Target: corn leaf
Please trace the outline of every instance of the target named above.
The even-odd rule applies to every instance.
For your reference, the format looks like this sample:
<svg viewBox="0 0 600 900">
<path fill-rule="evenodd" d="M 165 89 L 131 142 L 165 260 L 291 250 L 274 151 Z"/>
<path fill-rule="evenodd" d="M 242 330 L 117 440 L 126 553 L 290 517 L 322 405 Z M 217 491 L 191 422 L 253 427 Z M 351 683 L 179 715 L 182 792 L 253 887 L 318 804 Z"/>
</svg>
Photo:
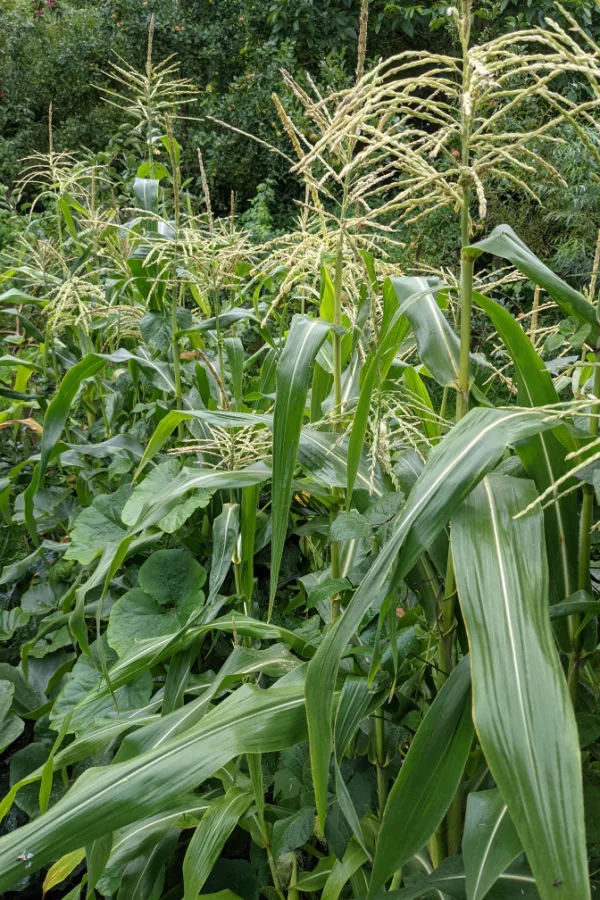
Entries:
<svg viewBox="0 0 600 900">
<path fill-rule="evenodd" d="M 331 327 L 329 323 L 319 319 L 310 319 L 300 316 L 294 316 L 286 344 L 277 368 L 277 385 L 273 429 L 272 525 L 269 617 L 273 607 L 286 535 L 291 498 L 292 483 L 310 378 L 311 368 L 317 353 Z"/>
<path fill-rule="evenodd" d="M 223 511 L 213 522 L 213 553 L 210 574 L 208 603 L 211 603 L 215 598 L 222 585 L 229 570 L 239 533 L 239 505 L 234 503 L 223 504 Z"/>
<path fill-rule="evenodd" d="M 514 823 L 532 869 L 541 900 L 585 900 L 590 897 L 583 813 L 583 802 L 577 729 L 548 615 L 548 579 L 542 513 L 538 510 L 518 519 L 513 518 L 537 496 L 531 483 L 498 475 L 490 475 L 453 516 L 453 551 L 458 589 L 471 649 L 474 692 L 474 719 L 484 754 Z"/>
<path fill-rule="evenodd" d="M 537 257 L 508 225 L 503 224 L 494 229 L 487 238 L 472 245 L 472 249 L 489 253 L 509 261 L 522 273 L 533 282 L 543 288 L 555 301 L 566 316 L 574 316 L 584 323 L 592 324 L 592 334 L 597 338 L 599 332 L 595 308 L 584 296 L 553 272 Z"/>
<path fill-rule="evenodd" d="M 184 890 L 184 900 L 194 900 L 204 885 L 229 836 L 237 824 L 239 819 L 248 808 L 253 798 L 252 791 L 232 787 L 223 798 L 212 804 L 197 827 L 188 847 L 183 864 Z"/>
<path fill-rule="evenodd" d="M 501 875 L 521 852 L 522 848 L 518 835 L 508 812 L 508 807 L 497 790 L 470 793 L 467 802 L 462 848 L 465 868 L 466 886 L 468 900 L 482 900 Z"/>
<path fill-rule="evenodd" d="M 422 848 L 441 822 L 457 790 L 471 746 L 473 731 L 470 704 L 471 679 L 468 660 L 464 659 L 453 672 L 429 709 L 412 742 L 399 774 L 389 795 L 379 834 L 368 896 L 372 898 L 391 876 Z"/>
</svg>

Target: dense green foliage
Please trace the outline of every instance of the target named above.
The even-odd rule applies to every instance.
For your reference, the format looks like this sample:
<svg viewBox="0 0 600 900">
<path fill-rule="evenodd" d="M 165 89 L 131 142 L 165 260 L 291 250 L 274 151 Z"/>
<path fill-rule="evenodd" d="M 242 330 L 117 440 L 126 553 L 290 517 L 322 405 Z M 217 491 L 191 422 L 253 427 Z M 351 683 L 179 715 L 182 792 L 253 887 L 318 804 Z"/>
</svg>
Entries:
<svg viewBox="0 0 600 900">
<path fill-rule="evenodd" d="M 590 900 L 600 889 L 600 667 L 599 644 L 600 219 L 598 213 L 600 66 L 596 11 L 584 0 L 566 9 L 514 0 L 462 0 L 458 8 L 435 4 L 275 1 L 50 3 L 10 2 L 2 37 L 0 256 L 0 887 L 1 896 L 173 900 L 384 900 L 439 896 L 457 900 Z"/>
</svg>

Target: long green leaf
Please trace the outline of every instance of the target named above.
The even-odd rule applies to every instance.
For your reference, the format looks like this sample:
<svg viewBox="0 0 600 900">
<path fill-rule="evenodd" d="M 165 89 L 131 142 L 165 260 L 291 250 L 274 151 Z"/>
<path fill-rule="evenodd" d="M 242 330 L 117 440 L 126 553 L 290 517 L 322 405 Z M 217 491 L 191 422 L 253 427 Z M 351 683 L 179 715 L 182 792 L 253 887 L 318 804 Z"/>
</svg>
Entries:
<svg viewBox="0 0 600 900">
<path fill-rule="evenodd" d="M 82 382 L 96 375 L 106 365 L 106 359 L 94 354 L 89 354 L 71 368 L 64 377 L 56 395 L 48 407 L 44 420 L 43 432 L 40 451 L 39 476 L 39 485 L 43 486 L 43 478 L 49 462 L 51 453 L 62 432 L 77 392 Z"/>
<path fill-rule="evenodd" d="M 318 814 L 323 825 L 327 807 L 327 789 L 332 732 L 332 707 L 337 669 L 348 641 L 359 626 L 364 615 L 383 590 L 392 568 L 396 564 L 395 579 L 401 581 L 445 526 L 455 509 L 473 488 L 500 459 L 508 446 L 553 426 L 545 414 L 527 410 L 476 409 L 470 412 L 444 439 L 432 452 L 389 538 L 341 618 L 325 637 L 309 666 L 306 683 L 307 710 L 312 768 Z"/>
<path fill-rule="evenodd" d="M 330 872 L 325 883 L 322 894 L 322 900 L 338 900 L 344 886 L 347 882 L 367 859 L 367 853 L 353 837 L 348 845 L 347 849 L 342 860 L 337 860 Z"/>
<path fill-rule="evenodd" d="M 291 489 L 312 366 L 317 353 L 331 327 L 330 323 L 317 319 L 310 319 L 300 316 L 294 316 L 288 338 L 277 368 L 277 384 L 273 428 L 272 526 L 269 617 L 273 607 L 286 535 L 289 511 L 291 503 Z"/>
<path fill-rule="evenodd" d="M 242 594 L 248 601 L 252 598 L 254 578 L 254 559 L 258 501 L 260 496 L 260 487 L 258 484 L 242 489 L 241 516 L 240 530 L 241 534 L 241 561 L 240 584 Z"/>
<path fill-rule="evenodd" d="M 350 464 L 350 446 L 347 437 L 332 432 L 318 431 L 306 425 L 301 432 L 297 458 L 304 470 L 316 480 L 328 487 L 344 487 L 347 483 L 347 471 Z M 367 491 L 376 496 L 381 496 L 385 490 L 385 484 L 379 465 L 371 466 L 364 453 L 359 458 L 353 483 L 353 488 Z"/>
<path fill-rule="evenodd" d="M 508 808 L 497 789 L 479 792 L 472 792 L 468 796 L 462 845 L 466 879 L 467 900 L 482 900 L 499 877 L 521 852 L 522 848 L 518 835 L 508 812 Z"/>
<path fill-rule="evenodd" d="M 232 613 L 219 619 L 212 620 L 193 628 L 186 626 L 178 632 L 138 642 L 127 655 L 123 656 L 110 670 L 109 675 L 111 684 L 114 690 L 127 683 L 140 674 L 182 649 L 195 639 L 212 630 L 221 630 L 227 633 L 238 634 L 257 640 L 276 640 L 284 643 L 299 654 L 310 655 L 314 649 L 310 641 L 293 631 L 239 614 Z M 81 701 L 78 708 L 90 703 L 109 692 L 107 684 L 103 681 Z M 205 610 L 202 614 L 209 618 L 209 610 Z"/>
<path fill-rule="evenodd" d="M 465 502 L 453 517 L 453 552 L 459 596 L 471 648 L 474 694 L 474 719 L 484 754 L 520 837 L 543 900 L 587 900 L 590 896 L 585 839 L 582 789 L 577 728 L 548 616 L 548 579 L 542 513 L 538 510 L 518 519 L 513 518 L 537 496 L 532 483 L 493 474 Z"/>
<path fill-rule="evenodd" d="M 432 443 L 437 442 L 440 436 L 440 425 L 436 417 L 428 390 L 423 380 L 417 371 L 409 365 L 403 371 L 403 379 L 408 389 L 414 398 L 414 410 L 417 416 L 421 419 L 426 436 L 430 439 Z"/>
<path fill-rule="evenodd" d="M 223 798 L 212 804 L 197 827 L 188 847 L 183 864 L 184 890 L 184 900 L 196 900 L 224 846 L 225 842 L 237 824 L 239 819 L 248 808 L 253 798 L 252 791 L 232 787 Z"/>
<path fill-rule="evenodd" d="M 377 378 L 384 379 L 397 349 L 408 331 L 408 319 L 398 309 L 386 323 L 385 331 L 380 337 L 380 342 L 376 353 L 370 357 L 363 370 L 358 401 L 354 414 L 350 436 L 348 440 L 346 494 L 347 509 L 350 509 L 352 494 L 362 458 L 363 448 L 371 406 L 373 392 Z M 391 302 L 398 304 L 389 278 L 384 285 L 384 292 L 392 293 Z"/>
<path fill-rule="evenodd" d="M 234 503 L 223 504 L 223 510 L 213 523 L 213 550 L 210 574 L 208 604 L 213 601 L 222 585 L 229 570 L 233 554 L 239 533 L 239 505 Z"/>
<path fill-rule="evenodd" d="M 129 863 L 122 876 L 119 889 L 118 900 L 144 900 L 156 896 L 155 892 L 158 879 L 164 874 L 164 869 L 167 862 L 172 856 L 176 846 L 179 835 L 179 829 L 171 829 L 147 851 Z"/>
<path fill-rule="evenodd" d="M 379 835 L 368 897 L 372 898 L 391 876 L 422 848 L 441 822 L 457 790 L 471 746 L 473 730 L 469 700 L 471 681 L 468 659 L 464 659 L 453 672 L 431 706 L 417 731 L 405 760 L 388 798 Z"/>
<path fill-rule="evenodd" d="M 7 890 L 24 877 L 56 858 L 118 828 L 151 814 L 201 783 L 232 758 L 242 753 L 277 751 L 305 739 L 306 729 L 303 694 L 299 687 L 263 690 L 244 685 L 201 721 L 197 727 L 153 750 L 122 763 L 98 770 L 92 770 L 47 813 L 0 839 L 0 891 Z M 31 856 L 29 860 L 22 859 L 24 847 Z"/>
</svg>

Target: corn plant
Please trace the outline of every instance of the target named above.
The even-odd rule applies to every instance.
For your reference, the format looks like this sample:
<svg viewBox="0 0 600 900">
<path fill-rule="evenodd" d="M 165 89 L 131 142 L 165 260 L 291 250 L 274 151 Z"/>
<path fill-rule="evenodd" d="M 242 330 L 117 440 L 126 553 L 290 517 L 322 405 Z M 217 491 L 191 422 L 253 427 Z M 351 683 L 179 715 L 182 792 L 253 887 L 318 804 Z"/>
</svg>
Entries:
<svg viewBox="0 0 600 900">
<path fill-rule="evenodd" d="M 92 158 L 51 154 L 25 171 L 21 189 L 42 191 L 41 208 L 3 263 L 1 311 L 13 327 L 0 362 L 0 425 L 7 461 L 0 473 L 0 510 L 21 544 L 0 574 L 7 601 L 0 614 L 0 747 L 8 763 L 0 809 L 0 892 L 41 889 L 61 896 L 183 900 L 424 897 L 589 900 L 595 890 L 600 722 L 595 544 L 600 376 L 597 260 L 583 292 L 560 279 L 504 224 L 484 235 L 487 196 L 508 186 L 531 197 L 530 176 L 563 179 L 544 159 L 544 144 L 596 128 L 600 51 L 567 12 L 568 33 L 554 23 L 472 46 L 472 3 L 450 8 L 458 52 L 440 56 L 409 53 L 366 67 L 367 1 L 362 0 L 356 84 L 329 96 L 284 77 L 312 127 L 306 136 L 280 97 L 274 103 L 295 152 L 289 163 L 303 183 L 296 228 L 264 244 L 254 243 L 232 215 L 215 216 L 201 150 L 195 184 L 181 173 L 177 108 L 194 91 L 170 63 L 153 64 L 151 27 L 145 72 L 117 63 L 118 93 L 109 95 L 136 124 L 142 158 L 134 183 L 124 183 Z M 454 208 L 462 249 L 455 271 L 401 271 L 395 249 L 433 210 Z M 512 313 L 507 289 L 524 279 L 536 287 L 528 329 Z M 565 74 L 586 86 L 587 99 L 575 104 L 560 89 Z M 486 323 L 488 338 L 474 345 L 473 314 Z"/>
</svg>

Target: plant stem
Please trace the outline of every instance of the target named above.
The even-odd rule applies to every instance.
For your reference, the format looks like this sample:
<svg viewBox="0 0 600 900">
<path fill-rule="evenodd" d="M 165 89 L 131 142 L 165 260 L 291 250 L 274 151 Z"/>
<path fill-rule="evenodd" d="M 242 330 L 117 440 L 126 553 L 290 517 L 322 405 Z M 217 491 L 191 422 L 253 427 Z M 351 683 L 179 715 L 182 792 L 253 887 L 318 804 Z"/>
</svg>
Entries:
<svg viewBox="0 0 600 900">
<path fill-rule="evenodd" d="M 388 781 L 385 769 L 386 756 L 385 735 L 385 721 L 382 709 L 375 717 L 375 728 L 376 746 L 377 768 L 378 808 L 380 818 L 382 819 L 387 801 L 387 785 Z"/>
<path fill-rule="evenodd" d="M 394 875 L 390 887 L 391 891 L 398 889 L 400 887 L 402 880 L 402 869 L 399 869 Z"/>
<path fill-rule="evenodd" d="M 177 337 L 178 323 L 177 319 L 178 305 L 178 301 L 175 292 L 172 297 L 171 310 L 172 343 L 173 365 L 176 393 L 177 410 L 182 410 L 181 377 L 181 360 L 180 355 L 181 353 L 179 341 Z M 178 428 L 178 435 L 180 441 L 183 437 L 183 423 L 179 423 Z"/>
<path fill-rule="evenodd" d="M 447 851 L 450 858 L 459 854 L 462 836 L 462 808 L 463 786 L 461 781 L 446 815 L 447 841 Z"/>
<path fill-rule="evenodd" d="M 578 575 L 578 590 L 589 590 L 590 573 L 589 572 L 591 547 L 591 529 L 593 521 L 594 490 L 592 486 L 585 484 L 581 519 L 579 564 Z M 593 386 L 593 392 L 594 400 L 591 405 L 588 428 L 590 436 L 594 438 L 598 435 L 600 412 L 600 348 L 597 348 L 595 356 L 595 364 Z"/>
<path fill-rule="evenodd" d="M 288 891 L 288 900 L 299 900 L 299 893 L 296 887 L 297 879 L 297 862 L 295 854 L 293 855 L 292 870 L 292 874 Z"/>
<path fill-rule="evenodd" d="M 456 585 L 452 552 L 449 547 L 444 593 L 439 623 L 440 629 L 440 635 L 438 649 L 438 664 L 440 671 L 435 682 L 439 691 L 453 669 L 453 643 L 455 627 L 455 613 Z"/>
<path fill-rule="evenodd" d="M 594 494 L 594 487 L 588 484 L 583 485 L 583 499 L 580 523 L 580 534 L 578 572 L 578 589 L 586 591 L 590 590 L 591 532 L 593 524 Z M 573 652 L 569 661 L 568 682 L 571 699 L 575 702 L 581 653 L 581 616 L 575 616 L 572 627 Z M 600 349 L 596 349 L 596 364 L 594 372 L 593 391 L 594 401 L 591 405 L 588 429 L 592 439 L 598 435 L 600 411 Z"/>
<path fill-rule="evenodd" d="M 594 492 L 592 485 L 584 484 L 582 510 L 580 524 L 580 536 L 578 570 L 578 590 L 590 591 L 591 533 L 593 522 Z M 575 704 L 581 649 L 581 616 L 574 616 L 570 621 L 573 649 L 569 662 L 568 683 L 571 699 Z M 593 401 L 591 405 L 588 429 L 592 440 L 598 435 L 600 414 L 600 343 L 596 343 L 595 364 L 593 384 Z M 598 231 L 592 277 L 589 288 L 589 302 L 596 302 L 596 319 L 600 324 L 600 298 L 596 301 L 597 276 L 600 263 L 600 230 Z"/>
<path fill-rule="evenodd" d="M 333 376 L 335 423 L 334 427 L 336 431 L 340 430 L 340 423 L 338 418 L 341 414 L 342 398 L 342 335 L 334 331 L 333 338 Z M 343 255 L 344 241 L 343 229 L 341 229 L 338 242 L 334 288 L 334 304 L 333 319 L 334 325 L 341 326 L 341 308 Z M 341 550 L 339 542 L 335 541 L 331 543 L 331 574 L 333 579 L 341 577 Z M 343 501 L 343 488 L 333 487 L 334 505 L 331 511 L 331 521 L 333 522 L 337 516 L 339 508 Z M 332 600 L 332 625 L 336 622 L 340 615 L 341 599 L 338 593 Z"/>
<path fill-rule="evenodd" d="M 471 328 L 474 264 L 477 253 L 470 249 L 470 226 L 471 177 L 468 173 L 470 162 L 470 145 L 472 126 L 471 72 L 469 54 L 471 19 L 471 0 L 463 0 L 460 27 L 462 54 L 461 162 L 463 167 L 461 221 L 460 334 L 460 347 L 456 417 L 457 422 L 467 415 L 469 408 Z M 455 608 L 457 594 L 451 542 L 450 542 L 440 625 L 439 651 L 440 667 L 450 674 L 453 662 L 456 631 Z M 449 856 L 457 855 L 462 833 L 462 774 L 461 780 L 446 816 L 446 849 Z M 438 839 L 442 844 L 442 837 L 438 830 Z"/>
<path fill-rule="evenodd" d="M 461 253 L 460 319 L 460 349 L 459 372 L 459 390 L 457 396 L 456 418 L 459 422 L 468 412 L 469 404 L 469 369 L 471 342 L 471 323 L 474 265 L 474 254 L 469 250 L 468 213 L 470 190 L 465 186 L 465 196 L 463 200 L 463 222 L 461 230 L 463 247 Z"/>
<path fill-rule="evenodd" d="M 442 830 L 442 826 L 440 826 L 428 841 L 427 845 L 430 855 L 433 867 L 435 869 L 440 865 L 444 858 L 445 852 Z"/>
<path fill-rule="evenodd" d="M 471 193 L 471 177 L 467 173 L 470 163 L 470 146 L 472 126 L 472 117 L 470 93 L 471 72 L 469 59 L 470 19 L 470 0 L 463 0 L 460 27 L 460 35 L 462 50 L 462 99 L 461 122 L 461 161 L 464 172 L 462 180 L 461 236 L 460 326 L 459 391 L 457 397 L 456 417 L 458 422 L 467 413 L 469 400 L 469 357 L 470 353 L 473 276 L 473 259 L 470 254 L 465 252 L 470 243 L 469 221 Z"/>
</svg>

